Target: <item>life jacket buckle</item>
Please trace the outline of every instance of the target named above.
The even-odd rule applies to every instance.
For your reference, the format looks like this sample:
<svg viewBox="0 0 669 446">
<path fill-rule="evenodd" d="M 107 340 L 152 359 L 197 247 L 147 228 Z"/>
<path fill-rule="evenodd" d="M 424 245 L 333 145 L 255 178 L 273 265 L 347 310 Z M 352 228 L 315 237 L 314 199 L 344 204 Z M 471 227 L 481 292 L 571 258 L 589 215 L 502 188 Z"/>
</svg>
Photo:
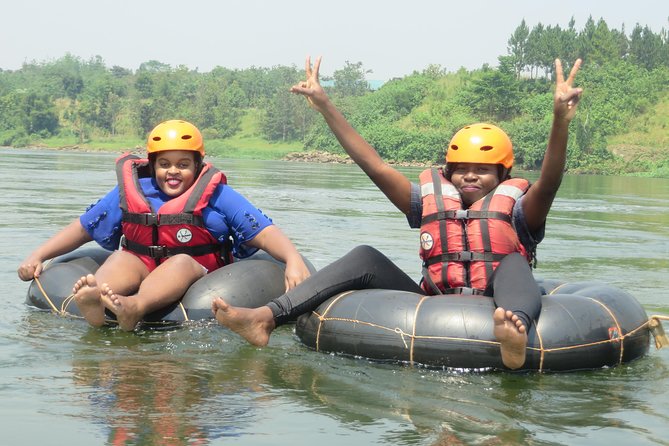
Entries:
<svg viewBox="0 0 669 446">
<path fill-rule="evenodd" d="M 150 245 L 152 246 L 147 246 L 149 254 L 150 257 L 154 259 L 159 259 L 163 258 L 168 257 L 168 250 L 166 246 L 160 245 Z"/>
<path fill-rule="evenodd" d="M 147 226 L 153 226 L 158 224 L 159 222 L 159 217 L 157 214 L 151 213 L 149 214 L 143 214 L 144 220 L 143 224 Z"/>
<path fill-rule="evenodd" d="M 470 219 L 469 218 L 469 210 L 465 209 L 458 209 L 460 210 L 455 210 L 455 219 L 462 220 Z"/>
<path fill-rule="evenodd" d="M 469 262 L 473 261 L 473 252 L 469 251 L 463 251 L 457 253 L 457 260 L 455 261 Z"/>
</svg>

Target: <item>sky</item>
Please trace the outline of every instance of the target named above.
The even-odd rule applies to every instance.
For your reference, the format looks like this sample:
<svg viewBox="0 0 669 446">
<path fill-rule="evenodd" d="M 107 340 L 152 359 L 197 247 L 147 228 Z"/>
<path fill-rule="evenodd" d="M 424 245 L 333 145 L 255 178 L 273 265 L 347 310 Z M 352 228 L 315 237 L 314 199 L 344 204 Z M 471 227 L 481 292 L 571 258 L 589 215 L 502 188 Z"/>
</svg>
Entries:
<svg viewBox="0 0 669 446">
<path fill-rule="evenodd" d="M 669 28 L 669 0 L 561 0 L 550 2 L 543 0 L 402 0 L 346 0 L 322 1 L 262 0 L 3 0 L 0 12 L 3 18 L 0 28 L 0 70 L 17 70 L 26 62 L 46 62 L 57 59 L 68 53 L 85 60 L 99 55 L 108 67 L 116 65 L 135 71 L 144 61 L 155 60 L 175 67 L 181 65 L 206 73 L 216 66 L 238 69 L 283 65 L 303 67 L 306 55 L 323 56 L 321 71 L 325 76 L 344 67 L 346 62 L 362 62 L 369 80 L 386 80 L 420 71 L 432 64 L 437 64 L 448 71 L 478 68 L 487 63 L 496 67 L 498 56 L 507 54 L 508 39 L 524 18 L 530 29 L 539 23 L 565 27 L 573 16 L 578 31 L 591 15 L 596 22 L 602 17 L 611 28 L 624 29 L 628 35 L 637 23 L 649 27 L 656 33 Z"/>
</svg>

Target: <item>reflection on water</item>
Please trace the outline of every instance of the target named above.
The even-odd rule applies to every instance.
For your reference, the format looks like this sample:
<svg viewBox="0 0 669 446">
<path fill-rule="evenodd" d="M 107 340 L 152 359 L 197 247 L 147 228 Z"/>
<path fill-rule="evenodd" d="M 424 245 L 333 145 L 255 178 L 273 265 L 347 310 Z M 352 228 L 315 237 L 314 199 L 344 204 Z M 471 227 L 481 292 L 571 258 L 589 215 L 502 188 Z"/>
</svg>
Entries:
<svg viewBox="0 0 669 446">
<path fill-rule="evenodd" d="M 22 304 L 28 285 L 17 280 L 15 270 L 22 257 L 112 187 L 114 155 L 2 149 L 0 160 L 4 215 L 0 222 L 0 236 L 3 313 L 0 317 L 0 386 L 2 393 L 2 444 L 154 444 L 181 445 L 242 443 L 247 444 L 397 444 L 401 445 L 464 444 L 669 444 L 669 352 L 652 350 L 646 358 L 621 367 L 568 374 L 461 373 L 376 363 L 313 352 L 298 343 L 290 326 L 280 328 L 266 349 L 253 348 L 210 321 L 190 324 L 179 329 L 128 334 L 115 329 L 89 329 L 83 322 L 32 311 Z M 636 295 L 649 312 L 669 313 L 667 273 L 669 269 L 669 180 L 567 176 L 547 223 L 547 237 L 540 247 L 538 276 L 570 280 L 602 280 L 625 288 Z M 273 218 L 317 267 L 322 267 L 362 242 L 378 247 L 414 277 L 418 277 L 417 232 L 408 229 L 405 220 L 355 166 L 322 165 L 244 160 L 215 160 L 233 185 Z M 420 170 L 407 167 L 406 172 L 416 179 Z"/>
</svg>

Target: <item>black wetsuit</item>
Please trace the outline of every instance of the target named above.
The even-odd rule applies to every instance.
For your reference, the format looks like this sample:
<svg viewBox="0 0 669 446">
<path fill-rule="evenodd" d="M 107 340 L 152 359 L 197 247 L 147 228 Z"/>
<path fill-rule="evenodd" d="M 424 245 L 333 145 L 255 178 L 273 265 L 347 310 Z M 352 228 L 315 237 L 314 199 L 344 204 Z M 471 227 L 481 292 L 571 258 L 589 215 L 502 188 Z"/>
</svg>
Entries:
<svg viewBox="0 0 669 446">
<path fill-rule="evenodd" d="M 426 293 L 416 282 L 379 251 L 369 246 L 363 245 L 355 248 L 338 260 L 318 271 L 299 285 L 269 303 L 268 307 L 272 310 L 277 326 L 294 319 L 301 314 L 313 310 L 326 300 L 344 291 L 364 289 L 383 289 L 407 291 L 422 294 Z M 532 321 L 538 318 L 541 308 L 541 291 L 534 278 L 527 260 L 519 254 L 515 253 L 505 256 L 493 273 L 484 294 L 493 298 L 495 305 L 511 311 L 519 317 L 529 330 Z M 531 234 L 527 228 L 520 198 L 514 208 L 513 222 L 521 242 L 529 252 L 533 252 L 544 234 L 543 226 L 536 234 Z M 411 209 L 407 219 L 412 228 L 420 227 L 422 212 L 422 205 L 419 186 L 412 183 L 411 198 Z"/>
</svg>

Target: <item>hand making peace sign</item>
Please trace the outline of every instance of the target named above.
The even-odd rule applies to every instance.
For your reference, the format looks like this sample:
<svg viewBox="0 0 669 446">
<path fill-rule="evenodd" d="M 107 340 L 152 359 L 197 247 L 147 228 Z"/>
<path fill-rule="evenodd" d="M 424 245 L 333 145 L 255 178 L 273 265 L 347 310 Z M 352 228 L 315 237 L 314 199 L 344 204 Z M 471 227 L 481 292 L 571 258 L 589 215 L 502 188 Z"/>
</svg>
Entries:
<svg viewBox="0 0 669 446">
<path fill-rule="evenodd" d="M 577 59 L 574 64 L 566 81 L 564 79 L 562 64 L 559 58 L 555 60 L 556 81 L 556 85 L 554 97 L 554 115 L 556 119 L 563 119 L 569 122 L 574 118 L 582 92 L 582 88 L 573 88 L 574 79 L 581 65 L 581 59 Z"/>
</svg>

